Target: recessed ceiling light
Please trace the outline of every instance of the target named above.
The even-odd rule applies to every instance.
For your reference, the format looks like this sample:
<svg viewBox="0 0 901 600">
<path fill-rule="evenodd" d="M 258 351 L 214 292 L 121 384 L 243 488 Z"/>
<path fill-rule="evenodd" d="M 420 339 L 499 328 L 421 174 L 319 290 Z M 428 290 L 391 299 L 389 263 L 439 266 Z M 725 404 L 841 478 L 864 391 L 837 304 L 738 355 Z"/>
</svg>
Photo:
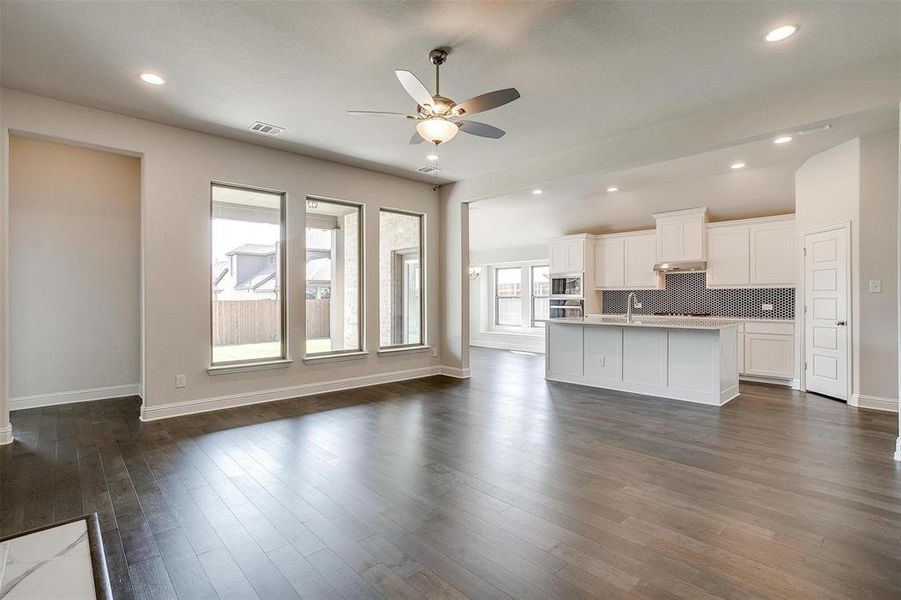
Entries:
<svg viewBox="0 0 901 600">
<path fill-rule="evenodd" d="M 765 37 L 766 42 L 778 42 L 786 39 L 794 34 L 798 28 L 796 25 L 784 25 L 771 30 Z"/>
<path fill-rule="evenodd" d="M 434 154 L 430 154 L 425 157 L 425 158 L 430 161 L 437 161 L 439 158 L 439 156 Z"/>
<path fill-rule="evenodd" d="M 736 162 L 730 165 L 731 169 L 735 170 L 742 169 L 746 167 L 746 164 L 743 162 Z"/>
<path fill-rule="evenodd" d="M 151 73 L 142 73 L 139 78 L 146 83 L 153 85 L 162 85 L 166 83 L 165 79 L 159 75 Z"/>
<path fill-rule="evenodd" d="M 532 194 L 537 195 L 539 195 L 543 193 L 541 189 L 533 189 L 532 192 Z"/>
<path fill-rule="evenodd" d="M 615 192 L 619 190 L 619 188 L 615 186 L 609 186 L 606 191 L 609 192 Z"/>
<path fill-rule="evenodd" d="M 772 143 L 779 144 L 785 144 L 790 142 L 793 140 L 792 136 L 786 135 L 784 136 L 780 136 L 774 139 Z"/>
</svg>

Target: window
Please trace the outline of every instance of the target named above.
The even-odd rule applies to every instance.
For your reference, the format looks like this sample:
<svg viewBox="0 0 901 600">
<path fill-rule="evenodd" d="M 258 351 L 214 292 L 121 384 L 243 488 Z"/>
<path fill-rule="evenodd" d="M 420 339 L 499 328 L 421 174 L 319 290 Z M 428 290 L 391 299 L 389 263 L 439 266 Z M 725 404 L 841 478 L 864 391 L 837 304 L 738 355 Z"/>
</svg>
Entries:
<svg viewBox="0 0 901 600">
<path fill-rule="evenodd" d="M 380 322 L 380 348 L 419 345 L 424 344 L 424 330 L 422 249 L 423 245 L 423 216 L 399 211 L 382 209 L 380 213 L 379 236 L 379 268 L 380 290 L 379 306 Z"/>
<path fill-rule="evenodd" d="M 551 284 L 548 265 L 536 265 L 531 267 L 531 327 L 537 327 L 549 319 L 549 298 Z"/>
<path fill-rule="evenodd" d="M 309 197 L 306 202 L 306 253 L 305 257 L 306 283 L 305 303 L 306 325 L 306 355 L 358 351 L 362 350 L 361 239 L 361 209 L 359 205 Z"/>
<path fill-rule="evenodd" d="M 505 267 L 495 269 L 495 324 L 499 326 L 513 326 L 518 327 L 522 326 L 522 267 Z"/>
<path fill-rule="evenodd" d="M 284 263 L 284 194 L 217 184 L 213 184 L 211 192 L 211 258 L 211 324 L 212 364 L 217 365 L 282 359 L 286 358 L 283 267 Z"/>
</svg>

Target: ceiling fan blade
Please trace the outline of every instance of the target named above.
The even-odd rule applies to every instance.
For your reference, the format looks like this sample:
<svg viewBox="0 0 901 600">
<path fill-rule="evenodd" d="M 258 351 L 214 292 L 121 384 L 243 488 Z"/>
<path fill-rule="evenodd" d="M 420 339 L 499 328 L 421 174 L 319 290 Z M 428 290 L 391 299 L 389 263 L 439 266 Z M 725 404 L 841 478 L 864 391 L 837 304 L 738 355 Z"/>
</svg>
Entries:
<svg viewBox="0 0 901 600">
<path fill-rule="evenodd" d="M 459 116 L 487 111 L 501 106 L 520 98 L 520 93 L 514 88 L 508 88 L 483 94 L 469 99 L 461 103 L 454 107 L 453 113 Z"/>
<path fill-rule="evenodd" d="M 410 115 L 406 115 L 402 113 L 381 111 L 363 111 L 351 110 L 346 113 L 351 116 L 372 116 L 395 117 L 401 117 L 410 119 L 414 119 L 417 117 Z"/>
<path fill-rule="evenodd" d="M 459 121 L 457 123 L 461 131 L 469 134 L 487 138 L 498 139 L 505 135 L 505 131 L 490 125 L 479 122 L 471 121 Z"/>
<path fill-rule="evenodd" d="M 424 140 L 418 132 L 414 130 L 413 134 L 410 139 L 409 142 L 410 145 L 414 145 L 422 143 Z"/>
<path fill-rule="evenodd" d="M 396 75 L 401 84 L 410 96 L 416 101 L 418 105 L 431 107 L 434 101 L 427 89 L 417 77 L 411 72 L 407 70 L 395 70 Z"/>
</svg>

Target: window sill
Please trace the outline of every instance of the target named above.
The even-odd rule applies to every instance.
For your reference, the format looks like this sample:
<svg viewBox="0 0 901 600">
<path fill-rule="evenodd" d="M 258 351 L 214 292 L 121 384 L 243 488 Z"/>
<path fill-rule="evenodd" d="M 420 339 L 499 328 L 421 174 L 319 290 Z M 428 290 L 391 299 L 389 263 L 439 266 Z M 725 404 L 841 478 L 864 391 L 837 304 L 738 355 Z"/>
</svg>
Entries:
<svg viewBox="0 0 901 600">
<path fill-rule="evenodd" d="M 334 353 L 326 354 L 305 356 L 302 361 L 306 364 L 312 364 L 338 362 L 366 358 L 370 353 L 366 351 L 355 351 L 353 352 Z"/>
<path fill-rule="evenodd" d="M 431 349 L 430 346 L 422 345 L 415 346 L 404 346 L 389 348 L 378 349 L 378 355 L 393 355 L 402 354 L 423 353 L 427 352 Z"/>
<path fill-rule="evenodd" d="M 207 368 L 208 375 L 219 375 L 246 372 L 275 369 L 286 368 L 291 365 L 294 361 L 287 359 L 269 361 L 213 366 Z"/>
</svg>

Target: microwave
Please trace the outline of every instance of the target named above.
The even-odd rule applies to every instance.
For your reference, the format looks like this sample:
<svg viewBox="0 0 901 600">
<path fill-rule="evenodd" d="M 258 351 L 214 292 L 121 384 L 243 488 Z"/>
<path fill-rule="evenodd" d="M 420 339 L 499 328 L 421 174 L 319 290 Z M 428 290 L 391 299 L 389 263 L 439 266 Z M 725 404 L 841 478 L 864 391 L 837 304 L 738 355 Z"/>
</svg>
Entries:
<svg viewBox="0 0 901 600">
<path fill-rule="evenodd" d="M 551 297 L 562 297 L 583 298 L 582 281 L 582 274 L 573 274 L 571 275 L 565 275 L 555 276 L 551 278 Z"/>
</svg>

